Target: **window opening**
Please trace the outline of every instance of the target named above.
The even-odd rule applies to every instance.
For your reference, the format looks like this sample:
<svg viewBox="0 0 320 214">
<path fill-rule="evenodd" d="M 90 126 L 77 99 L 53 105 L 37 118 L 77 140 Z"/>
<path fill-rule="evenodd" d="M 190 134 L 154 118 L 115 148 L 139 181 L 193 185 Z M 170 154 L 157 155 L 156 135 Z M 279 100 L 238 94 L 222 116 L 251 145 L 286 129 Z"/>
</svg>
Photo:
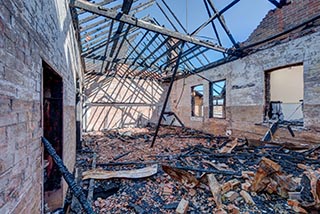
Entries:
<svg viewBox="0 0 320 214">
<path fill-rule="evenodd" d="M 191 89 L 192 92 L 191 93 L 192 110 L 191 115 L 197 117 L 203 117 L 203 85 L 196 85 L 198 86 L 193 86 Z"/>
<path fill-rule="evenodd" d="M 303 65 L 296 65 L 288 67 L 282 68 L 266 72 L 266 112 L 265 114 L 266 118 L 274 121 L 294 123 L 298 125 L 303 125 L 303 96 L 304 92 L 303 73 Z"/>
<path fill-rule="evenodd" d="M 210 83 L 210 89 L 209 104 L 210 102 L 209 109 L 209 116 L 215 118 L 225 118 L 225 109 L 226 89 L 226 80 L 221 80 L 219 81 L 215 81 Z"/>
</svg>

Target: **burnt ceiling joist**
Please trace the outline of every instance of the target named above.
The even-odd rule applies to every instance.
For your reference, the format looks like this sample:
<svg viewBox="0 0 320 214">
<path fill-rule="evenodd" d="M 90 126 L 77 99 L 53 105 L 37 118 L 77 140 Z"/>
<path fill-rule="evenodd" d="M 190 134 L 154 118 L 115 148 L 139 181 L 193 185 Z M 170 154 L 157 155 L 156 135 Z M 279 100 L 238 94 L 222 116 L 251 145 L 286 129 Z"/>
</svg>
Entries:
<svg viewBox="0 0 320 214">
<path fill-rule="evenodd" d="M 288 0 L 279 0 L 281 1 L 273 0 L 268 0 L 278 8 L 282 8 L 284 5 L 288 4 L 287 1 Z"/>
<path fill-rule="evenodd" d="M 221 52 L 226 53 L 227 49 L 211 43 L 205 41 L 201 41 L 194 37 L 187 35 L 182 34 L 178 32 L 172 31 L 160 26 L 144 21 L 123 13 L 119 12 L 103 7 L 94 4 L 83 0 L 76 0 L 72 6 L 79 8 L 98 15 L 112 19 L 117 21 L 135 26 L 144 29 L 167 36 L 180 40 L 198 45 L 212 49 Z"/>
<path fill-rule="evenodd" d="M 95 73 L 109 76 L 121 73 L 121 76 L 135 75 L 139 78 L 144 77 L 159 77 L 166 79 L 173 74 L 173 67 L 177 68 L 176 75 L 190 74 L 210 68 L 223 62 L 227 62 L 243 56 L 242 50 L 227 25 L 224 16 L 227 11 L 240 2 L 240 0 L 228 0 L 223 7 L 216 7 L 213 0 L 207 0 L 199 1 L 199 4 L 203 4 L 204 11 L 207 15 L 204 20 L 200 21 L 194 30 L 189 30 L 185 23 L 171 6 L 176 3 L 164 0 L 72 0 L 70 6 L 73 12 L 74 23 L 77 23 L 76 30 L 79 36 L 82 57 L 85 64 L 85 71 L 91 74 Z M 268 0 L 277 7 L 283 6 L 288 1 L 280 0 Z M 212 30 L 208 37 L 203 34 L 208 28 Z M 179 65 L 175 66 L 179 56 Z M 115 71 L 121 67 L 121 72 Z M 180 48 L 183 42 L 184 48 Z"/>
</svg>

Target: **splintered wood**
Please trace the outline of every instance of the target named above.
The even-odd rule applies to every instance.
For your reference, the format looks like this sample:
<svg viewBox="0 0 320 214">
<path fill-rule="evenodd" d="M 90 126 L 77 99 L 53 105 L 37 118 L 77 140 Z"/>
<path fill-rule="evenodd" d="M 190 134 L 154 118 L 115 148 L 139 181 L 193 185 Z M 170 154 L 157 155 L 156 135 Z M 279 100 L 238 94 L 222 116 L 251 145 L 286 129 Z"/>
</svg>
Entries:
<svg viewBox="0 0 320 214">
<path fill-rule="evenodd" d="M 176 213 L 181 214 L 186 214 L 188 210 L 189 202 L 187 200 L 183 199 L 180 200 L 182 201 L 180 201 L 176 210 Z"/>
<path fill-rule="evenodd" d="M 222 148 L 221 148 L 219 152 L 222 153 L 231 153 L 233 149 L 237 146 L 238 142 L 238 139 L 237 138 L 235 139 L 230 143 L 228 143 Z"/>
<path fill-rule="evenodd" d="M 213 174 L 209 174 L 207 175 L 208 183 L 210 190 L 213 196 L 213 198 L 215 202 L 218 209 L 220 209 L 222 205 L 221 196 L 221 186 Z"/>
<path fill-rule="evenodd" d="M 280 165 L 269 159 L 263 157 L 260 162 L 259 167 L 255 175 L 252 183 L 251 190 L 255 192 L 259 192 L 266 189 L 270 193 L 276 192 L 277 191 L 279 195 L 283 197 L 287 197 L 289 192 L 295 191 L 296 187 L 297 189 L 298 184 L 294 182 L 294 180 L 289 176 L 284 174 L 281 170 L 281 169 Z"/>
<path fill-rule="evenodd" d="M 203 213 L 230 214 L 247 213 L 319 213 L 320 207 L 320 151 L 319 146 L 295 145 L 289 142 L 279 145 L 272 142 L 266 144 L 258 140 L 250 140 L 238 138 L 218 137 L 191 129 L 174 127 L 160 127 L 158 143 L 150 150 L 150 141 L 153 137 L 154 129 L 150 128 L 138 129 L 128 129 L 98 133 L 85 137 L 83 151 L 78 158 L 78 165 L 83 166 L 83 181 L 85 189 L 89 189 L 89 178 L 97 179 L 94 186 L 93 203 L 96 213 L 103 213 Z M 89 170 L 94 157 L 93 152 L 97 152 L 97 169 Z M 119 186 L 115 190 L 114 186 Z"/>
<path fill-rule="evenodd" d="M 162 169 L 171 177 L 176 180 L 180 182 L 184 185 L 189 188 L 193 188 L 199 184 L 199 182 L 190 172 L 172 167 L 164 165 L 162 165 Z"/>
<path fill-rule="evenodd" d="M 88 179 L 102 179 L 121 178 L 129 178 L 133 179 L 138 178 L 142 178 L 149 177 L 157 173 L 158 169 L 158 165 L 152 165 L 154 166 L 147 167 L 140 169 L 132 170 L 112 171 L 108 171 L 99 169 L 95 169 L 83 172 L 83 180 Z"/>
</svg>

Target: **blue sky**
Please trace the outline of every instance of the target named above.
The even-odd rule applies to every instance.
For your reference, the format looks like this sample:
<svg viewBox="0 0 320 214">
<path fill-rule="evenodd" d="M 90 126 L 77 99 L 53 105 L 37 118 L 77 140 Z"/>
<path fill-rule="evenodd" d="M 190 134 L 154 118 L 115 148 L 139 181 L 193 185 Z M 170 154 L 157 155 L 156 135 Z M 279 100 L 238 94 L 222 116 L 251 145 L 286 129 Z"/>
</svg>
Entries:
<svg viewBox="0 0 320 214">
<path fill-rule="evenodd" d="M 267 0 L 242 0 L 223 14 L 228 27 L 237 42 L 241 42 L 246 40 L 250 34 L 258 25 L 268 11 L 276 7 Z M 203 0 L 164 0 L 170 7 L 181 22 L 188 31 L 190 33 L 207 20 L 209 16 L 204 5 Z M 171 28 L 170 24 L 157 6 L 155 4 L 154 6 L 146 10 L 144 15 L 149 14 L 157 19 L 159 22 L 164 24 L 166 28 Z M 209 25 L 197 35 L 204 38 L 210 37 L 214 42 L 216 40 L 211 25 Z M 215 24 L 223 41 L 221 42 L 226 46 L 231 46 L 230 42 L 217 19 L 215 20 Z M 214 3 L 217 9 L 220 10 L 233 1 L 231 0 L 213 0 Z M 156 0 L 171 18 L 173 21 L 172 17 L 165 7 L 161 0 Z"/>
<path fill-rule="evenodd" d="M 241 0 L 239 2 L 223 14 L 226 23 L 236 42 L 244 42 L 248 37 L 259 24 L 268 12 L 270 10 L 275 8 L 275 6 L 267 0 Z M 209 19 L 209 17 L 203 0 L 164 0 L 180 21 L 189 34 Z M 155 18 L 159 23 L 169 29 L 174 30 L 169 22 L 156 4 L 134 15 L 138 18 L 141 18 L 148 15 Z M 195 36 L 202 40 L 207 40 L 217 44 L 218 42 L 212 27 L 210 23 Z M 207 57 L 202 57 L 202 64 L 206 64 L 215 61 L 224 57 L 222 53 L 209 49 L 197 49 L 196 53 L 204 50 Z M 234 47 L 233 45 L 218 21 L 216 18 L 214 22 L 219 34 L 223 47 L 228 48 Z M 102 32 L 106 35 L 109 28 L 99 28 L 107 23 L 104 22 L 95 29 L 99 29 L 90 35 L 92 39 L 88 45 L 92 43 L 94 39 L 99 40 L 97 39 L 105 38 L 105 40 L 99 42 L 106 42 L 107 36 L 100 35 Z M 163 9 L 181 33 L 185 33 L 174 20 L 174 17 L 170 13 L 161 0 L 155 0 Z M 219 11 L 234 1 L 232 0 L 212 0 L 216 7 Z M 120 12 L 122 0 L 118 0 L 107 5 L 111 8 L 117 5 Z M 196 67 L 200 67 L 200 61 L 192 57 L 188 62 L 191 62 Z M 86 23 L 85 26 L 96 22 L 106 20 L 102 16 Z M 138 4 L 145 3 L 149 0 L 138 0 L 132 5 L 132 9 L 136 8 Z M 156 44 L 149 46 L 149 52 L 146 54 L 150 54 L 156 47 Z M 134 41 L 138 42 L 143 35 L 143 33 L 139 33 Z M 85 13 L 79 17 L 84 18 L 90 15 L 90 13 Z M 83 31 L 81 35 L 85 35 L 88 31 Z M 160 64 L 167 61 L 163 58 Z M 152 35 L 148 35 L 147 39 L 151 39 Z M 191 48 L 185 46 L 185 50 Z M 101 2 L 103 0 L 97 0 L 97 2 Z M 147 43 L 144 39 L 142 43 Z M 98 34 L 100 37 L 95 38 Z M 213 14 L 212 9 L 210 14 Z M 163 39 L 160 42 L 158 38 L 158 43 L 160 43 Z M 100 54 L 102 48 L 98 54 Z"/>
</svg>

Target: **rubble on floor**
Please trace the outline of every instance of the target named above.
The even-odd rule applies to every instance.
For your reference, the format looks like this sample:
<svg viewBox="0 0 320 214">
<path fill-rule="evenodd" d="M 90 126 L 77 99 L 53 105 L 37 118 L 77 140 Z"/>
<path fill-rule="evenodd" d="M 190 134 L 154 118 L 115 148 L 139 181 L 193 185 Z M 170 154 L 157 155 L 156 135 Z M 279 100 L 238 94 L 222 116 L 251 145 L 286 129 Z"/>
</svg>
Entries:
<svg viewBox="0 0 320 214">
<path fill-rule="evenodd" d="M 96 213 L 188 213 L 192 214 L 203 213 L 318 213 L 320 205 L 320 192 L 319 147 L 312 146 L 308 149 L 300 150 L 291 150 L 284 146 L 259 143 L 254 145 L 245 139 L 232 139 L 216 136 L 190 129 L 177 127 L 161 127 L 154 149 L 149 147 L 154 133 L 153 128 L 129 129 L 90 133 L 84 134 L 83 149 L 79 153 L 77 159 L 77 169 L 87 175 L 89 170 L 99 171 L 103 170 L 106 179 L 94 180 L 94 186 L 89 188 L 90 180 L 97 177 L 86 177 L 81 181 L 85 192 L 93 188 L 93 197 L 92 204 Z M 98 156 L 96 162 L 96 170 L 91 168 L 94 155 Z M 137 171 L 142 170 L 146 175 L 139 178 L 135 177 Z"/>
</svg>

